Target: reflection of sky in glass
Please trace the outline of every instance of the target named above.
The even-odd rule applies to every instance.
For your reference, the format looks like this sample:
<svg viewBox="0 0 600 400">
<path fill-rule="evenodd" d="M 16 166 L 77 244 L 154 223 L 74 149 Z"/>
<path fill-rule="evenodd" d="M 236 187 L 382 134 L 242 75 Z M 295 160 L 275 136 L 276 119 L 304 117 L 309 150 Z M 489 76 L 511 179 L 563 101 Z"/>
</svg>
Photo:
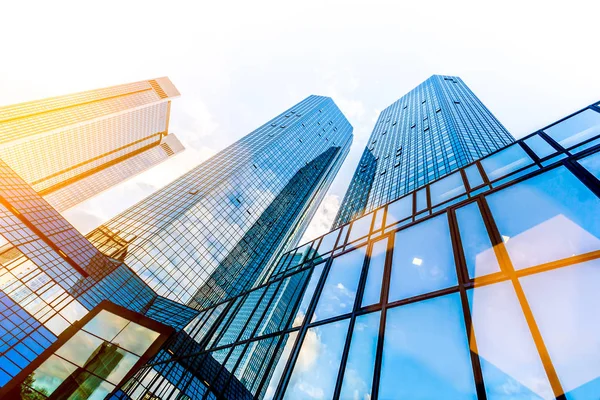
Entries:
<svg viewBox="0 0 600 400">
<path fill-rule="evenodd" d="M 315 311 L 314 321 L 326 319 L 352 311 L 361 272 L 365 257 L 366 246 L 360 248 L 345 254 L 334 259 L 332 263 Z"/>
<path fill-rule="evenodd" d="M 522 286 L 562 385 L 569 399 L 581 400 L 598 398 L 600 391 L 600 319 L 597 314 L 600 309 L 600 259 L 520 278 Z"/>
<path fill-rule="evenodd" d="M 379 399 L 476 399 L 476 393 L 464 320 L 459 295 L 452 294 L 387 310 L 387 314 L 379 392 Z"/>
<path fill-rule="evenodd" d="M 113 341 L 113 342 L 126 349 L 138 355 L 142 355 L 160 335 L 158 332 L 153 331 L 138 324 L 131 322 L 121 331 Z"/>
<path fill-rule="evenodd" d="M 387 212 L 386 221 L 386 225 L 389 225 L 393 223 L 408 217 L 412 215 L 412 194 L 388 205 Z"/>
<path fill-rule="evenodd" d="M 546 399 L 553 398 L 552 391 L 526 321 L 512 285 L 509 281 L 480 287 L 468 291 L 474 333 L 476 341 L 488 399 Z"/>
<path fill-rule="evenodd" d="M 540 159 L 548 156 L 556 152 L 556 151 L 548 142 L 538 135 L 534 135 L 523 142 L 532 149 Z"/>
<path fill-rule="evenodd" d="M 418 295 L 456 285 L 457 281 L 456 272 L 447 218 L 447 214 L 443 214 L 398 232 L 395 239 L 389 297 L 389 302 Z"/>
<path fill-rule="evenodd" d="M 578 161 L 578 162 L 598 179 L 600 179 L 600 152 L 597 152 L 582 159 Z"/>
<path fill-rule="evenodd" d="M 467 179 L 471 188 L 472 189 L 481 185 L 484 184 L 483 178 L 482 178 L 478 168 L 475 164 L 464 169 L 464 171 L 467 177 Z"/>
<path fill-rule="evenodd" d="M 284 396 L 285 400 L 306 399 L 331 399 L 335 386 L 349 323 L 349 319 L 340 321 L 312 328 L 307 331 Z"/>
<path fill-rule="evenodd" d="M 490 181 L 492 181 L 533 163 L 531 159 L 519 144 L 514 144 L 497 153 L 482 160 L 480 162 Z"/>
<path fill-rule="evenodd" d="M 600 134 L 600 113 L 588 109 L 573 116 L 562 122 L 544 130 L 547 134 L 561 145 L 566 148 L 570 147 L 599 134 Z"/>
<path fill-rule="evenodd" d="M 102 310 L 89 322 L 85 325 L 83 329 L 104 339 L 110 341 L 126 326 L 129 321 L 105 310 Z"/>
<path fill-rule="evenodd" d="M 372 247 L 369 265 L 361 306 L 365 307 L 370 305 L 379 303 L 381 296 L 381 289 L 384 271 L 384 267 L 388 240 L 386 237 L 385 239 L 375 242 Z"/>
<path fill-rule="evenodd" d="M 426 208 L 427 206 L 427 201 L 426 188 L 424 188 L 416 192 L 416 210 L 417 212 L 422 210 Z"/>
<path fill-rule="evenodd" d="M 456 210 L 456 215 L 466 262 L 470 278 L 480 277 L 488 274 L 500 271 L 499 265 L 477 203 L 473 202 Z"/>
<path fill-rule="evenodd" d="M 380 311 L 368 314 L 362 315 L 356 318 L 343 380 L 340 395 L 340 399 L 369 399 L 371 395 L 371 390 L 374 370 L 376 349 L 379 333 L 379 329 Z"/>
<path fill-rule="evenodd" d="M 280 356 L 274 369 L 267 387 L 264 398 L 263 400 L 271 400 L 274 395 L 284 370 L 286 364 L 296 339 L 298 332 L 294 331 L 289 334 L 284 336 L 284 348 Z"/>
<path fill-rule="evenodd" d="M 310 280 L 307 286 L 299 307 L 292 326 L 295 327 L 300 326 L 303 322 L 307 311 L 318 283 L 323 271 L 325 264 L 324 262 L 314 267 Z"/>
<path fill-rule="evenodd" d="M 600 200 L 564 167 L 560 167 L 487 196 L 487 200 L 501 235 L 505 238 L 506 247 L 516 270 L 600 249 Z"/>
<path fill-rule="evenodd" d="M 365 216 L 353 222 L 350 232 L 348 242 L 351 242 L 355 240 L 364 236 L 368 235 L 371 227 L 371 223 L 373 219 L 373 213 Z"/>
<path fill-rule="evenodd" d="M 433 206 L 455 197 L 465 192 L 466 190 L 464 186 L 460 172 L 455 172 L 442 179 L 437 181 L 430 185 L 430 192 L 431 204 Z"/>
<path fill-rule="evenodd" d="M 90 356 L 100 347 L 103 342 L 103 340 L 83 331 L 79 331 L 62 346 L 56 351 L 56 354 L 82 367 L 84 366 Z"/>
<path fill-rule="evenodd" d="M 37 390 L 43 393 L 50 394 L 71 374 L 78 368 L 76 366 L 52 354 L 48 359 L 41 364 L 34 372 L 32 387 Z"/>
</svg>

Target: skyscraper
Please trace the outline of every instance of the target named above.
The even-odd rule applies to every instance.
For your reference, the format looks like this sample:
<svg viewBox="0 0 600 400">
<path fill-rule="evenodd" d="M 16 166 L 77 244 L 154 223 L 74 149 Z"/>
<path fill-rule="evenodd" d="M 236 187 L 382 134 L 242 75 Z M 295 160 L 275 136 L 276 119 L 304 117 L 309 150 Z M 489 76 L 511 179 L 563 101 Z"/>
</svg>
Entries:
<svg viewBox="0 0 600 400">
<path fill-rule="evenodd" d="M 343 201 L 333 226 L 345 224 L 353 219 L 447 174 L 513 142 L 513 137 L 473 93 L 459 77 L 434 75 L 381 112 Z"/>
<path fill-rule="evenodd" d="M 241 139 L 161 190 L 125 211 L 89 234 L 88 238 L 103 252 L 109 256 L 123 261 L 160 294 L 177 301 L 200 307 L 225 299 L 251 287 L 264 274 L 265 270 L 284 248 L 297 243 L 348 152 L 352 139 L 352 127 L 331 99 L 318 96 L 310 96 Z"/>
<path fill-rule="evenodd" d="M 42 196 L 47 196 L 54 207 L 60 211 L 67 209 L 108 188 L 162 161 L 183 148 L 177 139 L 172 136 L 167 140 L 171 100 L 180 94 L 167 77 L 137 82 L 19 104 L 0 108 L 0 157 Z M 154 148 L 164 144 L 162 151 Z"/>
</svg>

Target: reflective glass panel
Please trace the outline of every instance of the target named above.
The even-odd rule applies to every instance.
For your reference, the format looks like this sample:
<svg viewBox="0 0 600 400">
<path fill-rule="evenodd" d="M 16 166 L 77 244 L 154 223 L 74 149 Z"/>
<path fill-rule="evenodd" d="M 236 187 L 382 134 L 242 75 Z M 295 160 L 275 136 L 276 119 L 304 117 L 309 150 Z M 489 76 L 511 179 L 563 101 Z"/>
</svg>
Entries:
<svg viewBox="0 0 600 400">
<path fill-rule="evenodd" d="M 459 295 L 457 293 L 389 309 L 387 315 L 383 351 L 379 392 L 379 399 L 477 399 L 465 324 Z"/>
<path fill-rule="evenodd" d="M 596 399 L 600 392 L 600 319 L 597 314 L 600 307 L 600 260 L 596 259 L 581 264 L 557 269 L 520 278 L 524 291 L 563 388 L 569 399 Z"/>
<path fill-rule="evenodd" d="M 144 354 L 145 352 L 160 335 L 158 332 L 153 331 L 138 324 L 131 322 L 117 335 L 113 342 L 126 349 L 140 356 Z"/>
<path fill-rule="evenodd" d="M 69 378 L 70 381 L 74 383 L 73 387 L 74 389 L 76 384 L 78 386 L 68 398 L 70 400 L 82 399 L 91 400 L 104 400 L 107 396 L 114 388 L 114 386 L 103 380 L 89 373 L 81 372 Z"/>
<path fill-rule="evenodd" d="M 377 210 L 375 214 L 375 220 L 373 224 L 373 231 L 376 231 L 380 229 L 382 224 L 384 212 L 384 208 L 381 208 Z"/>
<path fill-rule="evenodd" d="M 367 235 L 370 233 L 371 224 L 373 217 L 373 213 L 371 213 L 358 219 L 353 222 L 348 241 L 351 242 Z"/>
<path fill-rule="evenodd" d="M 133 367 L 139 359 L 139 357 L 120 348 L 113 344 L 107 343 L 105 343 L 88 361 L 85 365 L 86 369 L 114 384 L 118 384 L 123 378 Z"/>
<path fill-rule="evenodd" d="M 347 313 L 352 311 L 354 304 L 357 288 L 365 257 L 365 246 L 345 254 L 334 259 L 332 263 L 315 311 L 314 320 L 316 321 L 325 319 Z"/>
<path fill-rule="evenodd" d="M 588 139 L 600 134 L 600 113 L 587 109 L 543 131 L 562 146 L 568 148 Z"/>
<path fill-rule="evenodd" d="M 347 359 L 340 395 L 340 399 L 370 399 L 371 393 L 376 351 L 379 334 L 379 329 L 380 311 L 368 314 L 362 315 L 356 318 Z"/>
<path fill-rule="evenodd" d="M 550 399 L 554 397 L 544 369 L 517 297 L 510 281 L 480 287 L 467 291 L 470 305 L 473 327 L 488 399 Z"/>
<path fill-rule="evenodd" d="M 440 180 L 435 182 L 430 185 L 430 194 L 432 207 L 443 202 L 451 199 L 466 192 L 460 172 L 456 172 Z"/>
<path fill-rule="evenodd" d="M 407 196 L 388 205 L 387 211 L 386 222 L 386 226 L 391 224 L 409 217 L 413 215 L 412 208 L 412 194 Z"/>
<path fill-rule="evenodd" d="M 480 162 L 490 181 L 500 178 L 533 163 L 531 159 L 519 144 L 514 144 L 493 155 L 483 159 Z"/>
<path fill-rule="evenodd" d="M 318 249 L 318 253 L 322 255 L 330 251 L 334 248 L 337 237 L 339 233 L 339 229 L 329 233 L 323 237 L 320 245 Z"/>
<path fill-rule="evenodd" d="M 83 331 L 79 331 L 64 344 L 54 353 L 82 367 L 83 367 L 88 359 L 94 352 L 100 348 L 104 341 L 90 334 Z"/>
<path fill-rule="evenodd" d="M 370 259 L 364 291 L 361 306 L 365 307 L 370 305 L 379 303 L 381 296 L 381 289 L 384 272 L 384 268 L 388 241 L 386 237 L 385 239 L 375 242 L 372 247 Z"/>
<path fill-rule="evenodd" d="M 309 281 L 302 299 L 298 310 L 293 322 L 293 327 L 300 326 L 303 322 L 314 293 L 319 281 L 323 271 L 325 264 L 324 262 L 314 267 L 313 272 Z"/>
<path fill-rule="evenodd" d="M 294 331 L 289 334 L 290 335 L 285 335 L 283 341 L 281 345 L 284 347 L 278 359 L 270 379 L 265 393 L 264 400 L 271 400 L 274 396 L 278 385 L 289 357 L 294 345 L 298 332 Z"/>
<path fill-rule="evenodd" d="M 128 324 L 128 320 L 111 313 L 105 310 L 102 310 L 90 321 L 83 327 L 83 329 L 106 340 L 110 341 Z"/>
<path fill-rule="evenodd" d="M 283 399 L 300 399 L 304 400 L 308 398 L 331 399 L 334 391 L 350 319 L 340 321 L 308 329 L 297 359 Z"/>
<path fill-rule="evenodd" d="M 30 376 L 32 380 L 30 386 L 41 393 L 47 395 L 51 394 L 63 381 L 77 369 L 75 365 L 70 363 L 55 355 L 51 355 L 48 359 L 43 362 Z"/>
<path fill-rule="evenodd" d="M 515 269 L 521 269 L 600 249 L 600 200 L 564 167 L 559 167 L 545 173 L 518 183 L 505 189 L 487 196 L 488 203 Z"/>
<path fill-rule="evenodd" d="M 600 180 L 600 152 L 598 152 L 577 161 L 585 168 L 598 179 Z"/>
<path fill-rule="evenodd" d="M 466 172 L 467 180 L 468 178 L 470 188 L 472 189 L 484 184 L 483 178 L 482 178 L 478 168 L 476 164 L 474 164 L 464 169 L 465 174 Z"/>
<path fill-rule="evenodd" d="M 486 228 L 477 203 L 473 202 L 456 210 L 456 215 L 464 254 L 470 278 L 478 277 L 501 271 Z"/>
<path fill-rule="evenodd" d="M 424 188 L 416 192 L 416 211 L 418 212 L 426 208 L 427 208 L 427 197 L 426 188 Z"/>
<path fill-rule="evenodd" d="M 538 135 L 535 135 L 523 141 L 524 142 L 540 159 L 548 156 L 555 153 L 556 151 L 548 142 Z"/>
<path fill-rule="evenodd" d="M 446 213 L 396 233 L 393 255 L 389 296 L 390 302 L 434 291 L 453 286 L 457 284 L 456 272 Z"/>
</svg>

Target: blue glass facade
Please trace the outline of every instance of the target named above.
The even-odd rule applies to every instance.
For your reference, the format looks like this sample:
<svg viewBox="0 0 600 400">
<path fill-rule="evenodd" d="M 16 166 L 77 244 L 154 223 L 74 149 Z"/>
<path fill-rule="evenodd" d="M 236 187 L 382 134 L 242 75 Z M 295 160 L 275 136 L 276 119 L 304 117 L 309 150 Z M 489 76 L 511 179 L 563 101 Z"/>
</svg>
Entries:
<svg viewBox="0 0 600 400">
<path fill-rule="evenodd" d="M 473 93 L 459 77 L 434 75 L 415 88 L 381 112 L 340 208 L 334 226 L 339 226 L 349 221 L 443 176 L 513 142 L 513 137 Z"/>
<path fill-rule="evenodd" d="M 158 293 L 170 299 L 198 307 L 228 298 L 252 287 L 268 265 L 286 248 L 296 245 L 349 150 L 352 139 L 352 127 L 330 98 L 310 96 L 249 134 L 164 188 L 114 218 L 87 236 L 106 255 L 123 261 Z"/>
</svg>

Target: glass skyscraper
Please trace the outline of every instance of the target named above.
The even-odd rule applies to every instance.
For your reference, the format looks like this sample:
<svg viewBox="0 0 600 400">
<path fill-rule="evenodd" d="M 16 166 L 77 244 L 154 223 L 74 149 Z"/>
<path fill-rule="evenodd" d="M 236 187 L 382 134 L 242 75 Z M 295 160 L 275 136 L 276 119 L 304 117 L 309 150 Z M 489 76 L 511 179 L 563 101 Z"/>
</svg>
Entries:
<svg viewBox="0 0 600 400">
<path fill-rule="evenodd" d="M 111 187 L 160 162 L 182 149 L 181 144 L 173 135 L 167 141 L 171 100 L 180 95 L 169 79 L 163 76 L 157 79 L 142 81 L 8 106 L 0 107 L 0 157 L 16 172 L 58 210 L 62 211 L 79 203 L 106 189 Z M 162 150 L 154 148 L 163 146 Z"/>
<path fill-rule="evenodd" d="M 326 97 L 310 96 L 271 120 L 159 191 L 120 214 L 90 233 L 88 237 L 104 254 L 124 262 L 159 294 L 176 301 L 200 307 L 228 298 L 250 288 L 262 276 L 267 273 L 266 269 L 284 248 L 296 245 L 349 150 L 352 139 L 352 127 L 331 99 Z"/>
<path fill-rule="evenodd" d="M 466 165 L 403 196 L 282 255 L 257 287 L 204 309 L 182 331 L 171 337 L 154 357 L 116 394 L 119 399 L 361 399 L 596 399 L 600 390 L 600 350 L 597 337 L 600 273 L 600 108 L 596 103 Z"/>
<path fill-rule="evenodd" d="M 513 137 L 483 104 L 459 77 L 434 75 L 381 112 L 341 206 L 333 226 L 340 226 L 355 218 L 418 188 L 513 142 Z"/>
</svg>

